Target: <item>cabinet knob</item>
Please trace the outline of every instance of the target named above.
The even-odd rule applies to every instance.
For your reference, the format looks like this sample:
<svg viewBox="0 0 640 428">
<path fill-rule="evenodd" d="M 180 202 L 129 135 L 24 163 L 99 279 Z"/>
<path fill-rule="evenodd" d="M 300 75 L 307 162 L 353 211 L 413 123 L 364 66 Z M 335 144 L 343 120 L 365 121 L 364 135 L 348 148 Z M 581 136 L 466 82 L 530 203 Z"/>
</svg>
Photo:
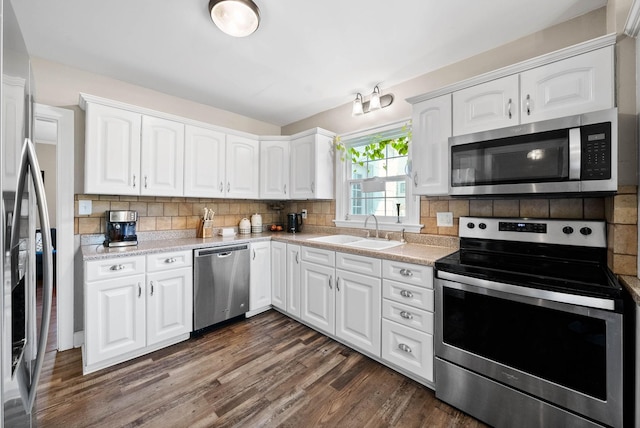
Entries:
<svg viewBox="0 0 640 428">
<path fill-rule="evenodd" d="M 337 277 L 336 282 L 336 288 L 338 292 L 340 291 L 339 286 L 339 277 Z"/>
<path fill-rule="evenodd" d="M 296 262 L 296 264 L 299 264 L 299 251 L 296 252 L 296 258 L 295 256 Z"/>
<path fill-rule="evenodd" d="M 334 288 L 332 286 L 332 276 L 330 276 L 329 279 L 329 287 L 330 289 Z"/>
<path fill-rule="evenodd" d="M 404 297 L 409 298 L 413 298 L 413 293 L 411 291 L 405 290 L 401 290 L 400 293 L 401 296 Z"/>
<path fill-rule="evenodd" d="M 407 345 L 403 343 L 400 343 L 398 346 L 399 349 L 404 352 L 408 353 L 412 353 L 412 349 Z"/>
<path fill-rule="evenodd" d="M 153 296 L 154 292 L 154 284 L 152 280 L 150 283 L 150 295 Z"/>
<path fill-rule="evenodd" d="M 399 272 L 402 276 L 409 277 L 413 276 L 413 274 L 411 270 L 402 268 L 404 269 L 400 269 L 400 272 Z"/>
<path fill-rule="evenodd" d="M 142 291 L 141 289 L 141 285 L 142 284 L 138 283 L 138 298 L 142 297 L 141 296 Z"/>
<path fill-rule="evenodd" d="M 413 319 L 413 315 L 410 313 L 405 311 L 401 311 L 400 314 L 400 315 L 402 318 L 410 320 Z"/>
</svg>

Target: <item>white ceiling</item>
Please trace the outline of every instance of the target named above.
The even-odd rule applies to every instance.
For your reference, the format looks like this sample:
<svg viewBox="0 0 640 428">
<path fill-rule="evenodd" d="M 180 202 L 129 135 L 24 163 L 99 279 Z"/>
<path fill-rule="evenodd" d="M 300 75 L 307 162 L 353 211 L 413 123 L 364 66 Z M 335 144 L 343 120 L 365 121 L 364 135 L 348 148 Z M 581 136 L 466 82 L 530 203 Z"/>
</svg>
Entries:
<svg viewBox="0 0 640 428">
<path fill-rule="evenodd" d="M 260 9 L 262 21 L 256 33 L 246 38 L 231 38 L 216 28 L 208 15 L 208 0 L 12 0 L 30 54 L 243 115 L 277 125 L 285 125 L 351 101 L 357 92 L 369 94 L 378 82 L 384 94 L 386 88 L 603 6 L 607 0 L 363 0 L 254 0 Z"/>
</svg>

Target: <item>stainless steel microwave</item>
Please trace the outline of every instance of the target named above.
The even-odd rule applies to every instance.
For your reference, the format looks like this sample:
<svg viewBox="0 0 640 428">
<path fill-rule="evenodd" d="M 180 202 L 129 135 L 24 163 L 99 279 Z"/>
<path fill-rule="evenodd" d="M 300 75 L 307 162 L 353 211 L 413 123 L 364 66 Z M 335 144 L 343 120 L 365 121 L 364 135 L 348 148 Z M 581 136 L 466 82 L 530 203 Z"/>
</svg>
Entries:
<svg viewBox="0 0 640 428">
<path fill-rule="evenodd" d="M 590 113 L 453 137 L 449 138 L 449 195 L 539 194 L 597 192 L 615 192 L 617 188 L 618 141 L 617 128 L 617 108 Z"/>
</svg>

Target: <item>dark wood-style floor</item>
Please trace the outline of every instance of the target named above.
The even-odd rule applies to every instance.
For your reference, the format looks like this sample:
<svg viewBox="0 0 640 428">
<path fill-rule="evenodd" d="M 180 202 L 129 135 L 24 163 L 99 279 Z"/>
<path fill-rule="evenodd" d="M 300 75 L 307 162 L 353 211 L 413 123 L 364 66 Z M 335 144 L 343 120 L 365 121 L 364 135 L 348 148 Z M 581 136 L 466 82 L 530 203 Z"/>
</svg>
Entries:
<svg viewBox="0 0 640 428">
<path fill-rule="evenodd" d="M 37 422 L 40 427 L 276 427 L 394 427 L 484 427 L 481 423 L 436 399 L 431 390 L 272 310 L 254 317 L 228 325 L 199 337 L 87 376 L 82 375 L 81 351 L 77 349 L 57 353 L 53 350 L 48 352 L 38 392 L 37 407 Z"/>
</svg>

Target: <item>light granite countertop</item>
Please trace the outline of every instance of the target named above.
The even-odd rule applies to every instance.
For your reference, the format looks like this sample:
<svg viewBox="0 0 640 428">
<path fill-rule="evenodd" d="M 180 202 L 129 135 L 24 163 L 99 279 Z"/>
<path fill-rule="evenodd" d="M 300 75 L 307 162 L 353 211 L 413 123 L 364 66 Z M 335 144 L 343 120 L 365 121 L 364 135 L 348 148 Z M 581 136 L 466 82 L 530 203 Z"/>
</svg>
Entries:
<svg viewBox="0 0 640 428">
<path fill-rule="evenodd" d="M 329 235 L 322 233 L 303 233 L 295 234 L 266 232 L 266 233 L 243 235 L 237 234 L 233 237 L 191 238 L 163 239 L 138 242 L 137 246 L 107 248 L 100 244 L 82 245 L 81 250 L 84 261 L 97 260 L 174 251 L 190 250 L 209 247 L 269 240 L 298 244 L 359 255 L 404 262 L 432 266 L 436 260 L 455 252 L 458 248 L 409 243 L 381 251 L 349 247 L 337 244 L 332 244 L 310 241 L 310 239 Z"/>
</svg>

